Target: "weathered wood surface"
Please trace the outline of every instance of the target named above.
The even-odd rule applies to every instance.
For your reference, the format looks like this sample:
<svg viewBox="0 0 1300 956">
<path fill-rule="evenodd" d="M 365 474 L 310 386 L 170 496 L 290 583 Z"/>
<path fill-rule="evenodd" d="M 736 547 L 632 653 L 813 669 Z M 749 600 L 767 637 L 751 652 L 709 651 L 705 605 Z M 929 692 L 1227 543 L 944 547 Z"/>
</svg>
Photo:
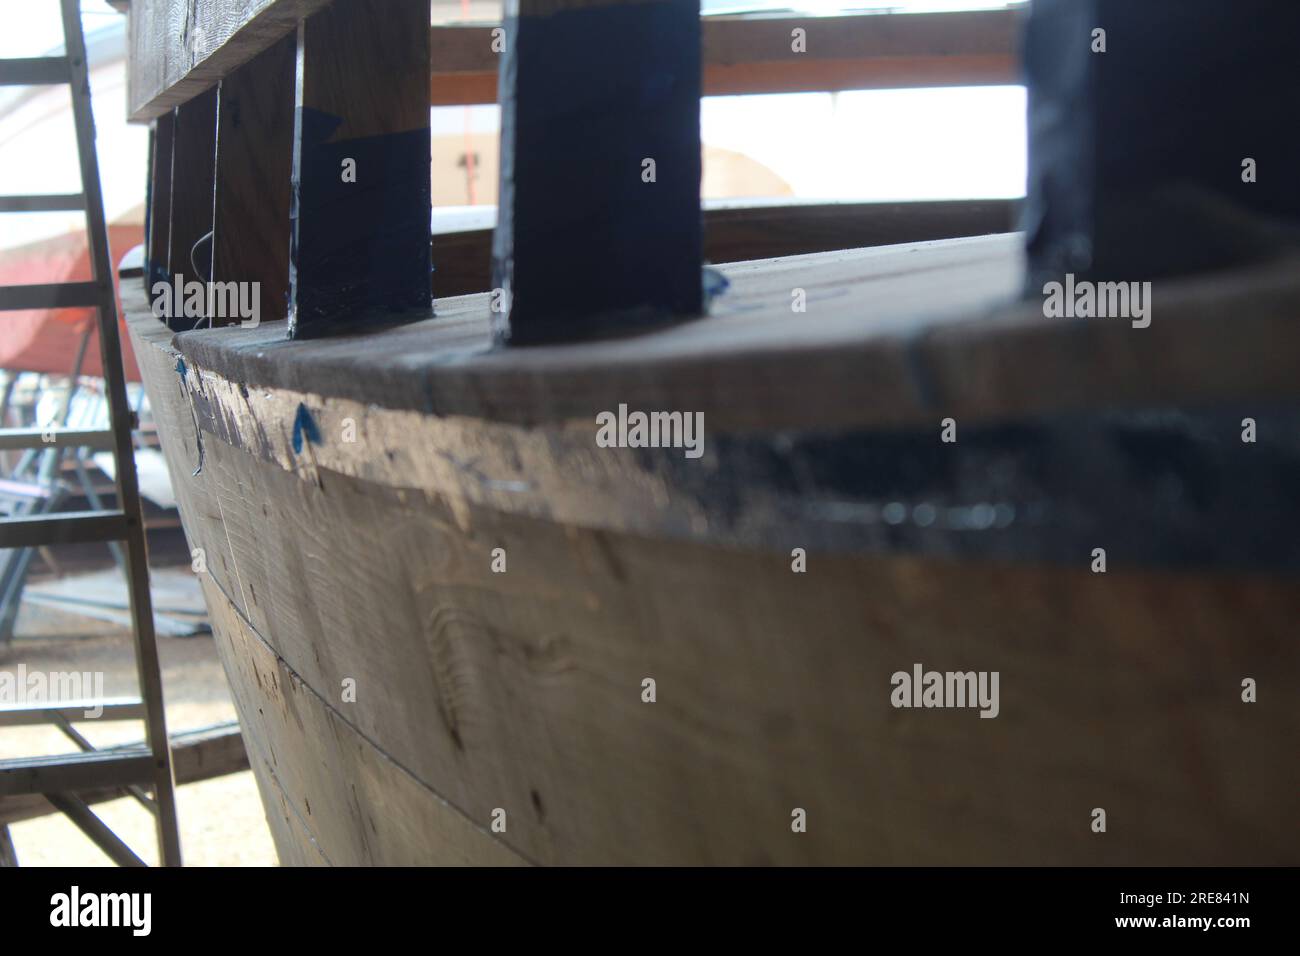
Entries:
<svg viewBox="0 0 1300 956">
<path fill-rule="evenodd" d="M 152 119 L 214 87 L 219 80 L 295 30 L 299 19 L 326 7 L 332 0 L 153 0 L 132 3 L 129 12 L 128 114 L 134 122 Z"/>
<path fill-rule="evenodd" d="M 228 376 L 188 349 L 181 375 L 168 333 L 145 315 L 139 295 L 125 303 L 192 545 L 208 551 L 208 592 L 262 785 L 285 862 L 485 859 L 481 835 L 532 863 L 749 862 L 1214 864 L 1296 862 L 1300 849 L 1288 816 L 1300 778 L 1292 757 L 1300 716 L 1285 695 L 1299 675 L 1290 632 L 1300 601 L 1293 576 L 1121 569 L 1094 576 L 1084 555 L 1070 568 L 811 551 L 807 574 L 791 573 L 789 548 L 718 547 L 704 528 L 692 543 L 593 528 L 581 515 L 532 514 L 510 503 L 521 490 L 502 450 L 551 440 L 565 451 L 569 428 L 562 421 L 535 428 L 370 407 L 347 397 L 348 383 L 324 377 L 311 393 Z M 1001 716 L 983 721 L 971 710 L 898 711 L 889 706 L 889 675 L 918 661 L 939 669 L 987 669 L 1001 672 Z M 604 494 L 599 457 L 529 458 L 520 469 L 546 502 Z M 440 808 L 448 804 L 454 816 L 419 825 L 435 833 L 461 819 L 473 832 L 429 841 L 368 827 L 369 821 Z M 1287 283 L 1267 272 L 1247 284 L 1262 316 L 1288 302 Z M 630 488 L 641 510 L 688 509 L 665 483 Z M 291 450 L 297 405 L 308 407 L 320 437 Z M 661 407 L 688 407 L 701 393 L 658 382 Z M 556 366 L 530 353 L 535 378 L 572 381 L 572 364 Z M 1087 328 L 1070 329 L 1068 343 L 1104 372 L 1106 354 L 1087 347 Z M 429 384 L 467 361 L 455 356 L 415 367 Z M 832 402 L 807 402 L 790 411 L 808 429 Z M 662 352 L 646 341 L 645 381 L 663 373 Z M 1259 704 L 1240 702 L 1242 678 L 1262 679 Z M 1109 833 L 1089 831 L 1092 808 L 1107 809 Z M 808 833 L 790 832 L 794 807 L 808 810 Z M 657 703 L 641 702 L 642 678 L 657 680 Z M 506 833 L 487 829 L 494 808 L 507 810 Z M 710 480 L 731 487 L 745 477 L 719 468 Z M 491 572 L 493 548 L 509 556 L 506 574 Z M 342 701 L 344 679 L 356 679 L 356 702 Z M 1233 311 L 1247 329 L 1261 317 L 1244 308 Z M 739 317 L 730 322 L 733 347 L 745 331 Z M 232 347 L 244 331 L 216 330 Z M 804 391 L 837 387 L 813 376 Z M 351 417 L 358 441 L 340 438 Z"/>
<path fill-rule="evenodd" d="M 282 796 L 282 800 L 267 803 L 268 817 L 279 816 L 272 824 L 279 846 L 296 827 L 310 836 L 309 845 L 332 865 L 470 864 L 513 865 L 525 862 L 486 832 L 489 820 L 471 821 L 350 725 L 344 713 L 350 706 L 341 702 L 342 677 L 336 690 L 309 687 L 244 620 L 237 609 L 210 579 L 204 591 L 240 712 L 246 717 L 251 753 L 264 788 Z"/>
<path fill-rule="evenodd" d="M 205 580 L 205 595 L 244 732 L 249 760 L 255 771 L 282 862 L 292 864 L 435 862 L 515 863 L 519 858 L 493 841 L 481 839 L 476 826 L 382 752 L 356 734 L 340 714 L 326 705 L 318 693 L 304 686 L 249 625 L 242 609 L 247 601 L 256 602 L 260 581 L 241 575 L 236 556 L 249 542 L 233 547 L 230 536 L 244 533 L 225 526 L 223 501 L 205 493 L 205 475 L 212 476 L 215 465 L 206 463 L 198 476 L 187 475 L 198 443 L 183 386 L 172 394 L 171 386 L 183 382 L 174 367 L 180 357 L 167 344 L 168 335 L 162 325 L 151 322 L 134 330 L 133 341 L 150 370 L 147 387 L 152 400 L 168 420 L 169 446 L 165 456 L 176 481 L 194 481 L 193 492 L 177 497 L 191 546 L 204 548 L 211 577 Z"/>
<path fill-rule="evenodd" d="M 223 440 L 297 472 L 319 470 L 410 487 L 435 487 L 456 515 L 473 506 L 613 531 L 701 540 L 740 547 L 773 547 L 797 535 L 805 546 L 855 552 L 1073 563 L 1104 537 L 1115 559 L 1131 566 L 1272 569 L 1300 567 L 1300 543 L 1271 532 L 1278 522 L 1300 521 L 1287 476 L 1300 467 L 1293 388 L 1300 359 L 1261 343 L 1292 334 L 1296 282 L 1285 266 L 1243 275 L 1211 305 L 1189 288 L 1161 287 L 1156 301 L 1179 306 L 1143 330 L 1120 320 L 1047 320 L 1025 308 L 963 316 L 955 294 L 1017 281 L 1012 261 L 998 258 L 998 240 L 929 244 L 798 259 L 734 266 L 727 318 L 696 339 L 676 329 L 666 349 L 663 335 L 581 350 L 535 349 L 519 362 L 468 350 L 454 337 L 469 324 L 429 325 L 422 341 L 399 337 L 351 381 L 357 356 L 388 333 L 274 364 L 275 336 L 188 334 L 177 338 L 196 384 L 192 401 L 195 420 Z M 703 467 L 677 450 L 596 448 L 593 439 L 597 414 L 622 407 L 696 413 L 704 423 Z M 429 397 L 482 361 L 481 397 L 496 402 L 512 381 L 523 379 L 541 396 L 522 423 L 554 426 L 520 430 L 508 415 L 449 413 Z M 952 399 L 947 384 L 1001 391 L 1040 364 L 1058 372 L 1058 380 L 1016 392 L 1000 413 Z M 237 370 L 250 357 L 282 377 L 257 416 L 248 413 L 242 392 L 267 380 Z M 835 314 L 779 316 L 795 281 L 807 286 L 809 308 L 831 302 Z M 929 345 L 964 330 L 946 376 L 935 376 Z M 874 264 L 829 293 L 819 278 Z M 416 401 L 402 409 L 384 388 L 402 380 Z M 1248 416 L 1262 429 L 1262 445 L 1240 440 Z M 1232 332 L 1246 341 L 1225 340 L 1219 314 L 1241 315 Z M 442 352 L 420 354 L 426 342 L 443 331 Z M 1167 354 L 1138 347 L 1157 331 Z M 544 414 L 559 396 L 567 404 L 564 418 Z M 310 449 L 294 448 L 306 428 L 316 433 Z M 949 421 L 961 441 L 937 440 Z M 842 339 L 817 337 L 838 323 Z M 1274 299 L 1276 281 L 1293 291 Z"/>
<path fill-rule="evenodd" d="M 1019 76 L 1014 54 L 1017 11 L 997 10 L 890 16 L 790 17 L 767 18 L 709 17 L 703 18 L 704 95 L 949 85 L 1014 84 Z M 148 121 L 213 86 L 217 81 L 296 29 L 298 19 L 321 10 L 330 0 L 155 0 L 131 5 L 130 20 L 129 115 L 133 121 Z M 496 102 L 497 84 L 496 54 L 492 50 L 492 27 L 433 27 L 430 32 L 433 55 L 429 102 L 436 105 Z M 806 53 L 794 52 L 792 29 L 806 30 Z"/>
<path fill-rule="evenodd" d="M 193 783 L 248 769 L 249 763 L 238 726 L 232 723 L 176 733 L 171 736 L 173 767 L 177 785 Z M 0 826 L 56 812 L 42 795 L 33 794 L 6 798 L 0 804 Z M 106 789 L 77 794 L 85 803 L 92 804 L 127 796 L 126 791 Z"/>
<path fill-rule="evenodd" d="M 702 17 L 703 96 L 949 86 L 1010 85 L 1021 81 L 1015 52 L 1018 10 L 989 10 L 897 15 Z M 497 54 L 493 52 L 493 31 L 499 27 L 447 25 L 432 28 L 430 98 L 431 105 L 464 105 L 496 102 L 498 93 Z M 794 30 L 804 30 L 804 52 L 795 51 Z"/>
<path fill-rule="evenodd" d="M 1017 200 L 978 200 L 884 202 L 710 201 L 703 202 L 703 256 L 709 263 L 725 263 L 912 242 L 1005 233 L 1015 227 Z M 491 290 L 491 250 L 496 209 L 489 206 L 443 215 L 435 211 L 433 230 L 434 289 L 441 298 Z"/>
<path fill-rule="evenodd" d="M 178 339 L 187 359 L 234 382 L 321 394 L 421 413 L 523 424 L 590 422 L 597 411 L 617 407 L 700 410 L 711 427 L 775 429 L 815 424 L 822 429 L 900 425 L 935 427 L 946 414 L 970 422 L 1053 415 L 1075 410 L 1193 402 L 1202 405 L 1290 400 L 1300 376 L 1296 315 L 1300 313 L 1300 270 L 1289 260 L 1243 270 L 1153 283 L 1154 315 L 1150 328 L 1133 329 L 1126 320 L 1044 318 L 1041 298 L 1017 301 L 1022 283 L 1020 238 L 1009 234 L 723 265 L 733 285 L 706 318 L 629 340 L 513 351 L 491 348 L 489 295 L 439 299 L 437 318 L 355 337 L 308 343 L 283 341 L 283 326 L 192 333 Z M 808 311 L 793 312 L 792 293 L 803 288 Z"/>
</svg>

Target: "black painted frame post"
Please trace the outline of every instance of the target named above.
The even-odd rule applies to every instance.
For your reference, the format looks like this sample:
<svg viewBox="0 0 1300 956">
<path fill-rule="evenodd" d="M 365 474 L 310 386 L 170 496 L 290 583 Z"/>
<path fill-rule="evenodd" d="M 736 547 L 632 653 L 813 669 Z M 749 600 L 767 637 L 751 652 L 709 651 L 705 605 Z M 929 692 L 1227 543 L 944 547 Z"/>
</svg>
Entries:
<svg viewBox="0 0 1300 956">
<path fill-rule="evenodd" d="M 505 46 L 500 64 L 501 164 L 498 223 L 493 239 L 493 328 L 498 339 L 518 344 L 572 341 L 620 334 L 699 314 L 702 310 L 699 104 L 701 89 L 699 0 L 507 0 Z"/>
<path fill-rule="evenodd" d="M 174 108 L 171 181 L 167 260 L 169 277 L 179 288 L 191 282 L 207 283 L 211 277 L 211 241 L 214 207 L 217 101 L 218 91 L 215 86 Z M 206 302 L 198 315 L 186 313 L 182 301 L 174 301 L 171 315 L 165 318 L 169 327 L 177 332 L 190 330 L 206 319 Z"/>
<path fill-rule="evenodd" d="M 289 277 L 289 243 L 291 176 L 296 46 L 295 36 L 288 35 L 224 77 L 220 82 L 217 115 L 217 152 L 212 254 L 213 283 L 249 283 L 250 291 L 255 288 L 256 317 L 282 321 L 286 317 Z M 228 313 L 213 319 L 215 325 L 243 323 L 248 317 Z"/>
<path fill-rule="evenodd" d="M 168 112 L 158 117 L 151 128 L 149 168 L 147 191 L 145 287 L 149 294 L 157 281 L 170 281 L 169 263 L 174 127 L 174 113 Z"/>
<path fill-rule="evenodd" d="M 429 111 L 429 0 L 351 0 L 331 5 L 300 22 L 297 37 L 290 246 L 289 338 L 311 338 L 426 317 L 431 314 L 431 149 Z"/>
<path fill-rule="evenodd" d="M 1300 84 L 1295 81 L 1294 40 L 1300 33 L 1300 4 L 1256 0 L 1034 0 L 1026 29 L 1025 60 L 1029 98 L 1029 182 L 1024 224 L 1029 262 L 1027 295 L 1040 295 L 1044 284 L 1072 272 L 1079 279 L 1137 281 L 1246 263 L 1295 245 L 1300 234 L 1300 124 Z M 1255 182 L 1246 181 L 1244 162 L 1255 160 Z"/>
</svg>

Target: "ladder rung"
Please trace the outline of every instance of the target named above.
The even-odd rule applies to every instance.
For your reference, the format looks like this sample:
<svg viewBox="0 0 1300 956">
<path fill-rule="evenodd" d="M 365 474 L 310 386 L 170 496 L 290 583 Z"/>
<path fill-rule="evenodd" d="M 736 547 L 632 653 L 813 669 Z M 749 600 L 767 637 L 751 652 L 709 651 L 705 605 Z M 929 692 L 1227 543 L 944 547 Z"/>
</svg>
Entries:
<svg viewBox="0 0 1300 956">
<path fill-rule="evenodd" d="M 71 282 L 64 283 L 0 286 L 0 311 L 67 308 L 99 306 L 105 303 L 105 294 L 97 282 Z"/>
<path fill-rule="evenodd" d="M 14 759 L 0 761 L 0 796 L 42 793 L 76 792 L 100 788 L 152 783 L 154 778 L 154 759 L 147 747 Z"/>
<path fill-rule="evenodd" d="M 88 448 L 98 450 L 111 450 L 114 446 L 114 435 L 111 430 L 103 429 L 83 430 L 60 428 L 28 428 L 24 429 L 0 429 L 0 451 L 62 447 L 67 448 Z"/>
<path fill-rule="evenodd" d="M 0 196 L 0 212 L 81 211 L 85 206 L 84 194 L 79 193 L 67 194 L 19 195 Z"/>
<path fill-rule="evenodd" d="M 51 57 L 17 58 L 0 59 L 0 85 L 36 85 L 59 84 L 70 82 L 68 59 L 63 56 Z"/>
<path fill-rule="evenodd" d="M 17 705 L 0 705 L 0 727 L 57 723 L 58 716 L 73 722 L 84 721 L 86 712 L 103 712 L 95 721 L 120 721 L 140 719 L 146 716 L 146 708 L 139 698 L 114 698 L 101 700 L 66 700 L 37 706 Z"/>
<path fill-rule="evenodd" d="M 124 513 L 116 510 L 65 512 L 46 515 L 11 518 L 0 520 L 0 548 L 10 548 L 106 541 L 122 541 L 128 537 L 128 523 Z"/>
</svg>

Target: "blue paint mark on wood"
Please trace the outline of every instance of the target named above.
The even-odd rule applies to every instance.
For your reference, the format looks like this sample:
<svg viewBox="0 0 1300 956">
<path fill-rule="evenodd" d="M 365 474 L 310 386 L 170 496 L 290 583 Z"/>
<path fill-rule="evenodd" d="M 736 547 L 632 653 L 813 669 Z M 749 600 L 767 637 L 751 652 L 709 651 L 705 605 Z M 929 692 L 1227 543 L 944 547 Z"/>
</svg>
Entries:
<svg viewBox="0 0 1300 956">
<path fill-rule="evenodd" d="M 705 265 L 702 270 L 702 291 L 705 310 L 710 307 L 715 299 L 724 294 L 730 287 L 730 280 L 719 270 L 711 266 Z"/>
<path fill-rule="evenodd" d="M 500 69 L 502 121 L 499 217 L 493 248 L 493 287 L 506 290 L 509 312 L 496 314 L 496 334 L 517 344 L 580 339 L 615 334 L 702 312 L 702 229 L 700 209 L 700 33 L 698 0 L 652 0 L 531 15 L 526 11 L 507 21 L 507 42 Z M 653 160 L 653 181 L 649 181 L 647 160 Z"/>
<path fill-rule="evenodd" d="M 304 441 L 311 444 L 321 444 L 321 436 L 318 428 L 311 414 L 304 404 L 299 403 L 295 416 L 292 433 L 292 446 L 295 454 L 299 454 L 303 451 Z"/>
</svg>

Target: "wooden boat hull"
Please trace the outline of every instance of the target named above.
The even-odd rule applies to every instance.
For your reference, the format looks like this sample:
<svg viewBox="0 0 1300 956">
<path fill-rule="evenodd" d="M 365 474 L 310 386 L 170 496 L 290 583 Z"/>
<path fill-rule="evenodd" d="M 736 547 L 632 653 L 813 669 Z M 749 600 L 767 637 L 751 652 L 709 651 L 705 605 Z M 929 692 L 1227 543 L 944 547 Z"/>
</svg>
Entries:
<svg viewBox="0 0 1300 956">
<path fill-rule="evenodd" d="M 230 328 L 175 342 L 133 291 L 126 310 L 192 547 L 202 550 L 208 606 L 278 850 L 284 864 L 1284 864 L 1300 859 L 1294 813 L 1300 716 L 1292 693 L 1300 674 L 1293 633 L 1300 606 L 1291 553 L 1180 567 L 1144 532 L 1130 535 L 1135 560 L 1094 574 L 1088 525 L 1011 522 L 1000 538 L 993 509 L 981 545 L 924 521 L 914 506 L 898 523 L 846 493 L 820 497 L 823 512 L 839 501 L 848 518 L 793 511 L 768 475 L 741 476 L 769 492 L 739 493 L 733 464 L 800 441 L 792 426 L 727 425 L 721 402 L 699 486 L 685 487 L 680 452 L 593 448 L 591 418 L 538 412 L 537 423 L 400 406 L 390 383 L 309 384 L 286 360 L 281 382 L 255 370 L 268 359 L 251 336 L 220 365 L 212 352 L 244 333 Z M 996 720 L 969 708 L 897 708 L 891 702 L 891 675 L 914 667 L 1000 673 L 1001 701 Z M 835 458 L 862 444 L 848 425 L 831 421 L 826 440 Z M 382 405 L 357 399 L 356 388 L 390 395 Z M 1244 679 L 1258 681 L 1258 703 L 1243 702 Z M 803 415 L 748 403 L 746 414 Z M 1237 514 L 1208 534 L 1230 539 Z M 806 550 L 807 571 L 792 570 L 794 548 Z M 1125 539 L 1113 523 L 1097 546 Z"/>
</svg>

